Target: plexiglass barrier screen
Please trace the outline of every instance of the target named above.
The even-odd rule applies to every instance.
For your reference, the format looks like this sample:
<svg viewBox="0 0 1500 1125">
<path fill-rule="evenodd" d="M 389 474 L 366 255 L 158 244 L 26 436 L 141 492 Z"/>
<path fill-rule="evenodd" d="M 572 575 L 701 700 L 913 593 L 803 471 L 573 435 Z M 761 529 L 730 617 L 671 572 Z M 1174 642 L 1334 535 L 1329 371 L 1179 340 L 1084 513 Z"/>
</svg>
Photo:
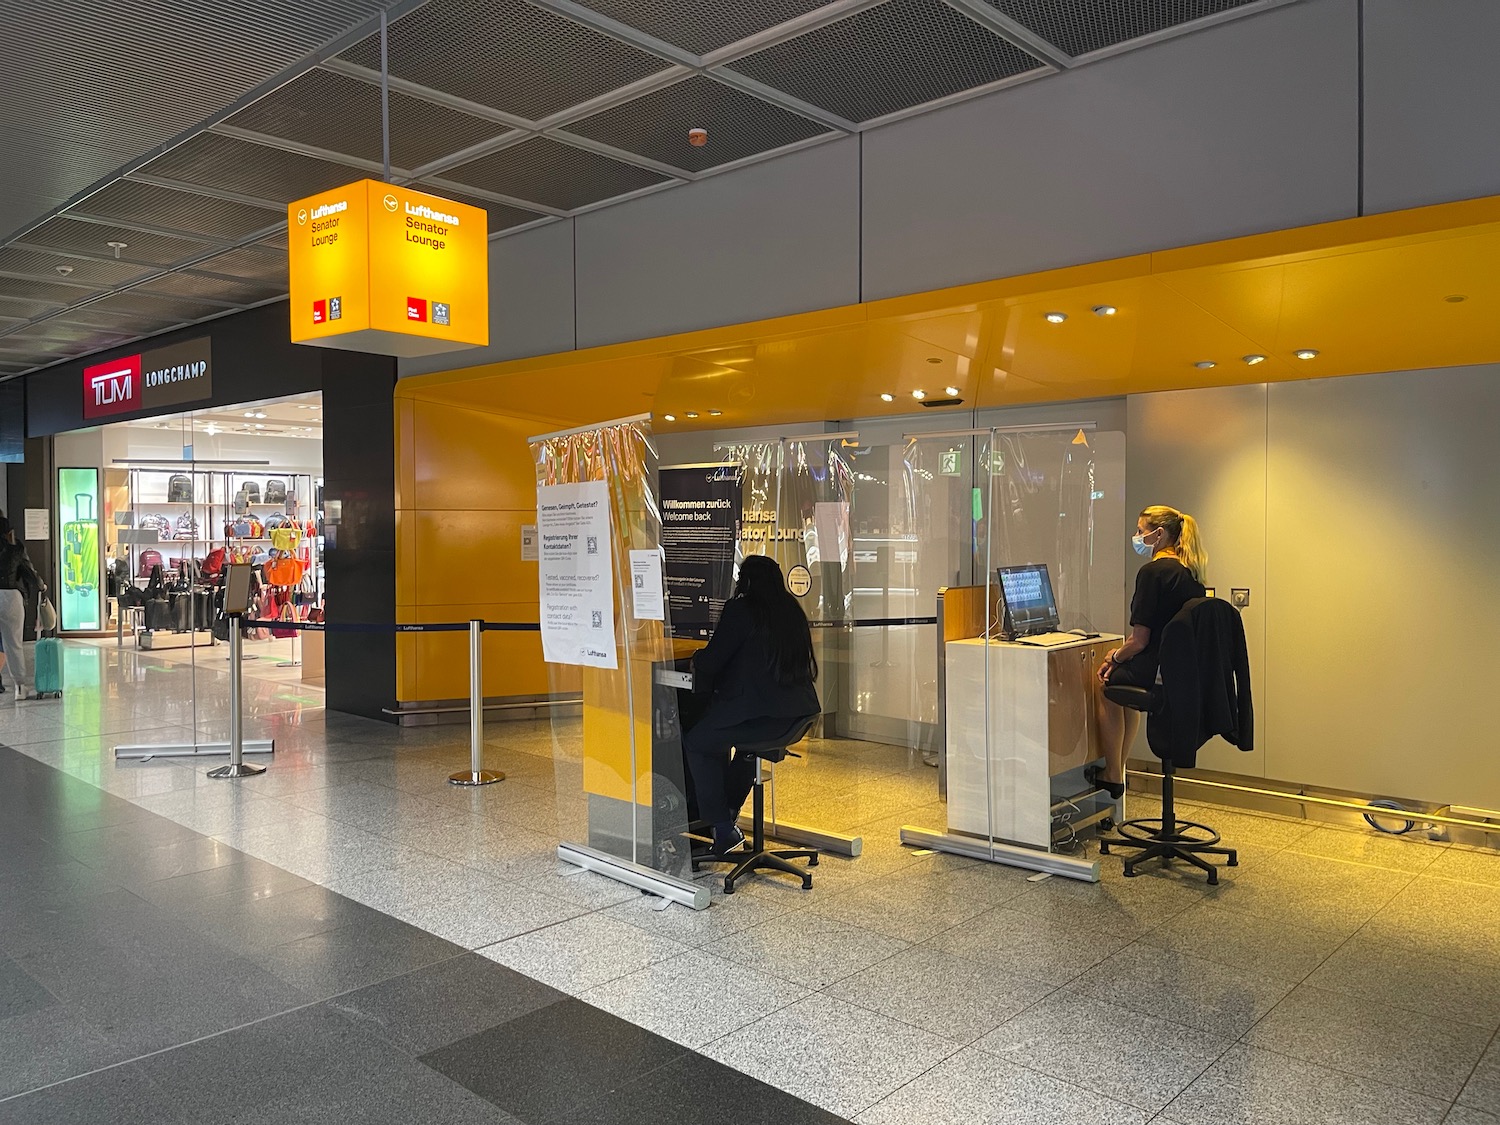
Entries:
<svg viewBox="0 0 1500 1125">
<path fill-rule="evenodd" d="M 657 455 L 647 422 L 630 421 L 534 440 L 541 556 L 544 647 L 554 626 L 555 644 L 565 646 L 564 625 L 582 639 L 572 650 L 555 649 L 549 656 L 549 683 L 555 695 L 575 694 L 582 676 L 582 717 L 563 712 L 551 721 L 558 790 L 558 818 L 562 838 L 674 876 L 689 876 L 688 810 L 677 696 L 667 675 L 688 659 L 697 643 L 667 639 L 667 608 L 661 587 L 661 523 L 656 491 Z M 579 566 L 549 555 L 549 534 L 577 536 Z M 594 516 L 580 509 L 562 510 L 560 486 L 567 503 L 591 504 L 593 495 L 603 498 L 605 510 Z M 566 486 L 598 484 L 599 489 L 566 492 Z"/>
</svg>

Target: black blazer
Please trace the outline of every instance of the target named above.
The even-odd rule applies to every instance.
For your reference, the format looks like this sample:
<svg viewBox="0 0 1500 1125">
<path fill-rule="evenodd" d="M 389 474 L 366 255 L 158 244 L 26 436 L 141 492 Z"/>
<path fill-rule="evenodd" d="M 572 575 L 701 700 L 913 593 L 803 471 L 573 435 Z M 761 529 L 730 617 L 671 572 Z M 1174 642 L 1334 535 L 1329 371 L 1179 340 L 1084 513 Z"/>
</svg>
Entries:
<svg viewBox="0 0 1500 1125">
<path fill-rule="evenodd" d="M 1148 742 L 1156 757 L 1188 769 L 1195 765 L 1197 751 L 1216 734 L 1245 752 L 1253 749 L 1253 712 L 1247 647 L 1241 614 L 1228 602 L 1212 598 L 1191 599 L 1164 628 L 1160 652 L 1161 706 L 1147 721 Z"/>
<path fill-rule="evenodd" d="M 703 721 L 718 728 L 770 717 L 793 718 L 818 714 L 822 709 L 812 683 L 789 686 L 779 683 L 773 674 L 771 649 L 765 637 L 755 631 L 752 613 L 742 598 L 734 597 L 727 602 L 719 622 L 707 645 L 694 656 L 695 691 L 711 693 L 712 698 Z"/>
</svg>

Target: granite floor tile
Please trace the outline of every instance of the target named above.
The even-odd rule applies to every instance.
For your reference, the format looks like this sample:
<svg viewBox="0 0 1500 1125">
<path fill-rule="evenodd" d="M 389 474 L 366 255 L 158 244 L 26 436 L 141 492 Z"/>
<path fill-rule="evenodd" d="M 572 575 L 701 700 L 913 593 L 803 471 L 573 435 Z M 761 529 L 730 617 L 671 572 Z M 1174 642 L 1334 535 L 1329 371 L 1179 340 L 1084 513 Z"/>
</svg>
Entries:
<svg viewBox="0 0 1500 1125">
<path fill-rule="evenodd" d="M 189 902 L 173 910 L 174 916 L 186 926 L 224 946 L 242 952 L 260 951 L 342 926 L 379 919 L 380 913 L 321 886 L 307 885 L 301 888 L 263 897 L 224 895 Z"/>
<path fill-rule="evenodd" d="M 941 950 L 1054 985 L 1063 985 L 1098 964 L 1127 944 L 1130 938 L 1106 930 L 1064 926 L 1035 913 L 1026 913 L 1010 909 L 1008 904 L 987 911 L 963 925 L 939 935 L 925 943 Z"/>
<path fill-rule="evenodd" d="M 1500 967 L 1500 943 L 1493 939 L 1500 930 L 1500 893 L 1484 884 L 1425 875 L 1414 879 L 1368 921 L 1363 934 L 1460 961 L 1474 961 Z"/>
<path fill-rule="evenodd" d="M 1492 1031 L 1500 1027 L 1500 965 L 1457 961 L 1360 933 L 1343 945 L 1306 980 L 1309 985 L 1364 998 L 1372 1002 L 1471 1024 Z"/>
<path fill-rule="evenodd" d="M 572 995 L 579 995 L 587 990 L 685 952 L 687 946 L 593 912 L 492 945 L 481 950 L 482 955 Z"/>
<path fill-rule="evenodd" d="M 748 967 L 694 949 L 657 963 L 584 992 L 580 999 L 684 1046 L 694 1048 L 713 1041 L 809 995 L 806 989 Z"/>
<path fill-rule="evenodd" d="M 393 917 L 378 916 L 374 919 L 319 932 L 307 937 L 247 954 L 247 958 L 299 991 L 309 1000 L 320 1000 L 365 987 L 456 956 L 463 948 Z"/>
<path fill-rule="evenodd" d="M 794 905 L 781 896 L 753 893 L 748 887 L 732 896 L 723 896 L 718 879 L 702 880 L 711 890 L 711 904 L 706 910 L 692 910 L 676 907 L 660 910 L 660 899 L 635 893 L 629 898 L 609 906 L 605 911 L 608 916 L 693 947 L 706 945 L 788 914 Z"/>
<path fill-rule="evenodd" d="M 1026 881 L 1031 872 L 1002 864 L 970 862 L 960 866 L 938 860 L 937 855 L 913 860 L 897 869 L 886 882 L 892 889 L 904 891 L 910 885 L 929 892 L 969 899 L 990 906 L 1000 905 L 1028 892 L 1034 886 Z"/>
<path fill-rule="evenodd" d="M 664 1125 L 668 1121 L 694 1125 L 730 1118 L 737 1125 L 846 1125 L 844 1119 L 728 1066 L 695 1053 L 685 1053 L 645 1075 L 553 1119 L 553 1125 Z"/>
<path fill-rule="evenodd" d="M 1484 1029 L 1385 1005 L 1373 1007 L 1367 999 L 1300 985 L 1244 1037 L 1249 1045 L 1449 1101 L 1456 1099 L 1492 1035 Z"/>
<path fill-rule="evenodd" d="M 1452 1107 L 1443 1121 L 1443 1125 L 1500 1125 L 1500 1114 L 1491 1113 L 1465 1105 L 1460 1104 Z"/>
<path fill-rule="evenodd" d="M 1392 901 L 1413 879 L 1412 874 L 1285 851 L 1244 870 L 1214 890 L 1211 898 L 1241 912 L 1279 920 L 1285 925 L 1336 932 L 1346 935 L 1354 933 Z"/>
<path fill-rule="evenodd" d="M 1448 1107 L 1444 1102 L 1274 1053 L 1236 1045 L 1165 1109 L 1158 1119 L 1176 1125 L 1342 1125 L 1366 1125 L 1378 1121 L 1399 1121 L 1413 1125 L 1439 1125 Z"/>
<path fill-rule="evenodd" d="M 470 952 L 328 1000 L 325 1006 L 368 1030 L 374 1030 L 415 1056 L 428 1053 L 561 1000 L 565 994 Z"/>
<path fill-rule="evenodd" d="M 631 901 L 640 901 L 643 897 L 637 889 L 621 882 L 557 861 L 555 848 L 549 861 L 540 865 L 536 872 L 514 871 L 507 877 L 553 898 L 592 910 L 599 910 Z"/>
<path fill-rule="evenodd" d="M 706 1055 L 849 1119 L 915 1078 L 957 1050 L 957 1044 L 823 994 L 814 994 L 702 1048 Z"/>
<path fill-rule="evenodd" d="M 585 908 L 556 900 L 522 885 L 502 883 L 483 895 L 472 893 L 434 901 L 424 900 L 413 905 L 406 914 L 420 927 L 467 949 L 477 949 L 566 921 L 586 913 Z"/>
<path fill-rule="evenodd" d="M 825 993 L 961 1044 L 968 1044 L 1050 993 L 1054 986 L 1011 973 L 993 964 L 967 959 L 927 945 L 917 945 L 827 987 Z"/>
<path fill-rule="evenodd" d="M 728 936 L 712 947 L 715 954 L 812 989 L 821 989 L 907 948 L 906 942 L 816 914 L 798 911 Z"/>
<path fill-rule="evenodd" d="M 1478 1108 L 1500 1110 L 1500 1033 L 1496 1034 L 1457 1099 L 1459 1103 Z"/>
<path fill-rule="evenodd" d="M 537 1123 L 566 1119 L 571 1112 L 627 1083 L 642 1078 L 680 1056 L 684 1049 L 661 1037 L 575 999 L 566 998 L 422 1056 L 422 1062 L 524 1122 Z"/>
<path fill-rule="evenodd" d="M 1111 857 L 1103 857 L 1104 869 L 1098 884 L 1056 877 L 1027 885 L 1026 892 L 1004 902 L 1005 908 L 1042 917 L 1061 929 L 1079 928 L 1107 931 L 1120 937 L 1133 939 L 1203 901 L 1211 890 L 1202 878 L 1152 868 L 1133 878 L 1125 878 L 1121 869 L 1110 864 Z"/>
<path fill-rule="evenodd" d="M 1128 1105 L 1013 1064 L 975 1048 L 968 1048 L 945 1060 L 858 1115 L 858 1125 L 1034 1125 L 1041 1122 L 1067 1122 L 1079 1125 L 1143 1125 L 1149 1115 Z"/>
<path fill-rule="evenodd" d="M 1066 987 L 1035 1004 L 979 1040 L 974 1046 L 1017 1064 L 1154 1114 L 1164 1107 L 1233 1045 L 1234 1040 L 1160 1019 L 1082 995 Z"/>
<path fill-rule="evenodd" d="M 941 892 L 924 883 L 893 885 L 884 880 L 879 880 L 837 893 L 816 895 L 805 911 L 906 942 L 918 942 L 959 925 L 988 909 L 988 904 L 980 899 Z"/>
<path fill-rule="evenodd" d="M 174 876 L 137 885 L 132 892 L 144 900 L 169 909 L 181 909 L 200 902 L 221 897 L 249 902 L 288 892 L 308 889 L 315 885 L 274 865 L 248 856 L 242 862 Z"/>
<path fill-rule="evenodd" d="M 1141 936 L 1141 943 L 1186 953 L 1230 967 L 1290 980 L 1301 980 L 1310 974 L 1347 939 L 1340 933 L 1287 925 L 1284 921 L 1241 912 L 1214 899 L 1194 906 Z"/>
<path fill-rule="evenodd" d="M 8 1125 L 76 1125 L 80 1123 L 107 1122 L 111 1125 L 183 1125 L 192 1120 L 170 1094 L 153 1083 L 136 1065 L 110 1067 L 0 1103 L 0 1118 Z"/>
<path fill-rule="evenodd" d="M 57 999 L 10 957 L 0 954 L 0 1022 L 32 1013 L 57 1003 Z"/>
<path fill-rule="evenodd" d="M 1424 873 L 1431 876 L 1485 885 L 1492 887 L 1500 887 L 1500 850 L 1455 845 L 1443 851 L 1432 865 Z"/>
<path fill-rule="evenodd" d="M 1290 853 L 1335 859 L 1414 874 L 1429 870 L 1442 856 L 1449 845 L 1428 841 L 1417 836 L 1395 836 L 1377 833 L 1372 829 L 1353 829 L 1324 826 L 1297 840 L 1285 849 Z"/>
<path fill-rule="evenodd" d="M 1247 972 L 1175 951 L 1139 944 L 1125 948 L 1074 982 L 1077 993 L 1218 1036 L 1237 1038 L 1244 1033 L 1291 991 L 1296 982 Z"/>
<path fill-rule="evenodd" d="M 0 1099 L 9 1097 L 122 1061 L 132 1056 L 92 1024 L 82 1010 L 76 1006 L 54 1004 L 0 1021 Z M 10 1123 L 15 1102 L 0 1103 L 0 1119 Z"/>
</svg>

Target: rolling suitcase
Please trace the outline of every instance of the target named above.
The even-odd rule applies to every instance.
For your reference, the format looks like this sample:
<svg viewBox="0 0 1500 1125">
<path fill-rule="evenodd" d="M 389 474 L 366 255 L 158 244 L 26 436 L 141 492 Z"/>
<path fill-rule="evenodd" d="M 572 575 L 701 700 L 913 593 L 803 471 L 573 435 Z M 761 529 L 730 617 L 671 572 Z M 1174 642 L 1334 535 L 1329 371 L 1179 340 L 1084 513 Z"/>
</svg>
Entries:
<svg viewBox="0 0 1500 1125">
<path fill-rule="evenodd" d="M 57 638 L 44 636 L 36 642 L 33 653 L 34 667 L 33 675 L 35 692 L 38 698 L 61 698 L 63 691 L 62 645 Z"/>
</svg>

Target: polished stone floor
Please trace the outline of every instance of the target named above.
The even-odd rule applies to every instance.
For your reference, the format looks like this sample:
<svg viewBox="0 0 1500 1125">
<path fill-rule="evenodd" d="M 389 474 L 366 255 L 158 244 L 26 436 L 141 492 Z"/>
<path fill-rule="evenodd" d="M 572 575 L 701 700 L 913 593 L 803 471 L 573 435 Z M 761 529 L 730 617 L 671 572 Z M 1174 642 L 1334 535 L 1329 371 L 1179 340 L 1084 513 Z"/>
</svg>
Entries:
<svg viewBox="0 0 1500 1125">
<path fill-rule="evenodd" d="M 940 822 L 932 771 L 907 751 L 858 743 L 816 742 L 777 779 L 783 817 L 864 836 L 861 858 L 825 857 L 811 893 L 790 882 L 756 881 L 699 913 L 654 901 L 597 876 L 559 871 L 554 847 L 577 829 L 576 781 L 546 724 L 492 724 L 487 753 L 507 781 L 466 791 L 445 782 L 468 759 L 462 728 L 403 729 L 324 712 L 310 688 L 247 680 L 247 734 L 278 740 L 268 774 L 228 784 L 203 777 L 208 763 L 166 758 L 116 764 L 112 745 L 225 737 L 224 672 L 199 667 L 196 705 L 187 698 L 193 672 L 141 653 L 69 645 L 64 701 L 0 705 L 0 738 L 41 799 L 19 799 L 6 776 L 0 1045 L 0 1120 L 234 1120 L 364 1120 L 664 1121 L 846 1119 L 870 1123 L 1164 1122 L 1168 1125 L 1365 1125 L 1376 1121 L 1500 1125 L 1500 853 L 1225 809 L 1199 809 L 1243 854 L 1218 888 L 1175 873 L 1125 880 L 1107 857 L 1104 882 L 1092 886 L 899 847 L 899 824 Z M 64 965 L 53 939 L 79 943 Z M 376 1057 L 390 1076 L 361 1078 Z"/>
</svg>

